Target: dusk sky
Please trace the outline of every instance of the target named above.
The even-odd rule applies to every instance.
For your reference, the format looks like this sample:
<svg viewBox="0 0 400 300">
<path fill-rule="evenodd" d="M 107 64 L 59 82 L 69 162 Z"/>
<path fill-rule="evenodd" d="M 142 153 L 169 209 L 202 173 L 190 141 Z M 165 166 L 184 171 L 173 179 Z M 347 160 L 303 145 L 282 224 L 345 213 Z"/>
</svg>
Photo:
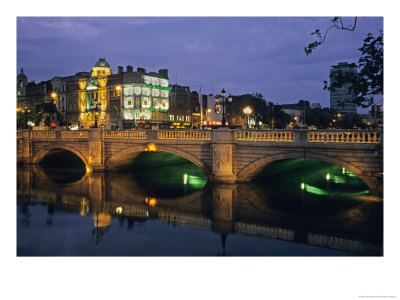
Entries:
<svg viewBox="0 0 400 300">
<path fill-rule="evenodd" d="M 267 100 L 276 103 L 294 103 L 301 99 L 310 100 L 311 103 L 319 102 L 323 107 L 329 106 L 329 93 L 323 90 L 323 81 L 328 79 L 330 66 L 343 61 L 351 62 L 357 61 L 361 54 L 359 50 L 367 33 L 377 34 L 379 30 L 383 30 L 383 18 L 367 17 L 360 17 L 355 32 L 331 30 L 325 43 L 308 56 L 304 53 L 304 47 L 314 40 L 310 33 L 317 29 L 326 30 L 330 25 L 330 17 L 155 17 L 17 17 L 17 73 L 22 66 L 28 79 L 38 82 L 49 79 L 53 76 L 68 76 L 80 71 L 90 71 L 98 59 L 104 57 L 110 64 L 114 74 L 119 66 L 145 67 L 148 72 L 168 68 L 170 83 L 188 86 L 197 91 L 201 88 L 203 94 L 220 92 L 222 88 L 233 95 L 260 92 Z M 346 18 L 347 22 L 351 23 L 354 18 Z"/>
</svg>

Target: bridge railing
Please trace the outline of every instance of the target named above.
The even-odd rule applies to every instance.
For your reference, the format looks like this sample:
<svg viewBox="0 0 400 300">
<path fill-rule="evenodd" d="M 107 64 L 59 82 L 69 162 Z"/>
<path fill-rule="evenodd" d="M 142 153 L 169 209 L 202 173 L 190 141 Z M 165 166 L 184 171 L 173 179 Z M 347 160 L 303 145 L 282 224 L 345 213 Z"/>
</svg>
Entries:
<svg viewBox="0 0 400 300">
<path fill-rule="evenodd" d="M 48 138 L 55 139 L 56 137 L 56 131 L 42 130 L 44 131 L 32 131 L 32 133 L 31 137 L 34 139 L 50 139 Z"/>
<path fill-rule="evenodd" d="M 166 130 L 162 130 L 158 131 L 158 139 L 167 139 L 188 140 L 211 140 L 212 138 L 212 132 L 207 130 L 190 130 L 186 131 Z"/>
<path fill-rule="evenodd" d="M 309 131 L 308 134 L 307 141 L 311 143 L 381 143 L 382 133 L 377 131 L 344 131 L 346 130 L 324 131 L 319 130 L 315 131 Z"/>
<path fill-rule="evenodd" d="M 295 133 L 291 130 L 259 130 L 261 131 L 255 130 L 238 130 L 234 132 L 234 137 L 236 141 L 268 141 L 277 142 L 275 141 L 284 142 L 295 142 Z"/>
<path fill-rule="evenodd" d="M 320 246 L 330 248 L 343 250 L 357 252 L 362 252 L 366 253 L 370 252 L 375 253 L 380 252 L 380 248 L 379 245 L 375 245 L 367 242 L 363 242 L 359 241 L 346 239 L 335 237 L 329 236 L 322 234 L 309 233 L 307 238 L 307 242 L 311 245 Z"/>
<path fill-rule="evenodd" d="M 61 138 L 88 138 L 88 131 L 84 131 L 78 130 L 80 131 L 61 131 Z"/>
<path fill-rule="evenodd" d="M 115 131 L 103 131 L 103 136 L 104 138 L 117 139 L 147 139 L 147 132 L 145 131 L 128 130 L 122 131 L 119 130 Z"/>
<path fill-rule="evenodd" d="M 280 228 L 262 225 L 242 223 L 243 222 L 239 222 L 235 224 L 235 231 L 238 233 L 250 234 L 255 235 L 264 236 L 270 238 L 276 238 L 286 240 L 293 240 L 294 238 L 294 232 L 291 230 L 283 228 Z"/>
</svg>

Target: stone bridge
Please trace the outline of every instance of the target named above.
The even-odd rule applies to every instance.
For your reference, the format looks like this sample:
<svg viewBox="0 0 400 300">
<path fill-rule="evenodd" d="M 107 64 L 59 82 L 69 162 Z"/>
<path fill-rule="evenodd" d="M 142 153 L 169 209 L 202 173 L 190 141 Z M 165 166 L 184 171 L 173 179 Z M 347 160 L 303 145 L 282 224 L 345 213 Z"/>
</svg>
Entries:
<svg viewBox="0 0 400 300">
<path fill-rule="evenodd" d="M 98 129 L 93 129 L 86 131 L 65 131 L 59 130 L 37 131 L 22 130 L 17 132 L 17 162 L 23 164 L 38 164 L 50 152 L 60 150 L 67 150 L 73 152 L 84 162 L 89 173 L 107 170 L 122 164 L 128 159 L 134 157 L 144 151 L 160 151 L 167 152 L 181 156 L 201 168 L 212 182 L 219 182 L 230 183 L 248 181 L 263 168 L 274 161 L 294 158 L 315 159 L 331 163 L 345 168 L 360 177 L 375 193 L 383 193 L 383 133 L 379 131 L 343 130 L 233 130 L 221 128 L 216 130 L 141 130 L 113 131 Z"/>
</svg>

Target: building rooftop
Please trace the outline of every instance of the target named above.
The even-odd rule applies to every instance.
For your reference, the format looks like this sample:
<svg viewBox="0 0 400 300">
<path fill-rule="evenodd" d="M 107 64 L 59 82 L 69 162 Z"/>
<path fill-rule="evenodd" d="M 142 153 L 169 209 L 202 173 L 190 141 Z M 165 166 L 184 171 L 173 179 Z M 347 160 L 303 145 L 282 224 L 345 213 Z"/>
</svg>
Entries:
<svg viewBox="0 0 400 300">
<path fill-rule="evenodd" d="M 104 59 L 106 58 L 101 58 L 96 62 L 95 67 L 105 67 L 110 68 L 110 67 L 109 63 Z"/>
</svg>

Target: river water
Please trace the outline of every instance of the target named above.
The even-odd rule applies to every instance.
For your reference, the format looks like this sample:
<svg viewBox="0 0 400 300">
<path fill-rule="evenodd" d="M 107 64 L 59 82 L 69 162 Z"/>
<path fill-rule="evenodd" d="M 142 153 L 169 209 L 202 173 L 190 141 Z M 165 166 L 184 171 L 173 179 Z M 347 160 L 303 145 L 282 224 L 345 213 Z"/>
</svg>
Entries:
<svg viewBox="0 0 400 300">
<path fill-rule="evenodd" d="M 45 159 L 42 166 L 21 167 L 17 168 L 17 256 L 264 256 L 383 256 L 383 200 L 374 195 L 360 179 L 346 169 L 319 161 L 296 159 L 279 161 L 269 165 L 253 182 L 233 185 L 210 184 L 201 170 L 190 162 L 169 153 L 143 153 L 123 168 L 107 173 L 85 174 L 85 167 L 63 152 Z"/>
</svg>

